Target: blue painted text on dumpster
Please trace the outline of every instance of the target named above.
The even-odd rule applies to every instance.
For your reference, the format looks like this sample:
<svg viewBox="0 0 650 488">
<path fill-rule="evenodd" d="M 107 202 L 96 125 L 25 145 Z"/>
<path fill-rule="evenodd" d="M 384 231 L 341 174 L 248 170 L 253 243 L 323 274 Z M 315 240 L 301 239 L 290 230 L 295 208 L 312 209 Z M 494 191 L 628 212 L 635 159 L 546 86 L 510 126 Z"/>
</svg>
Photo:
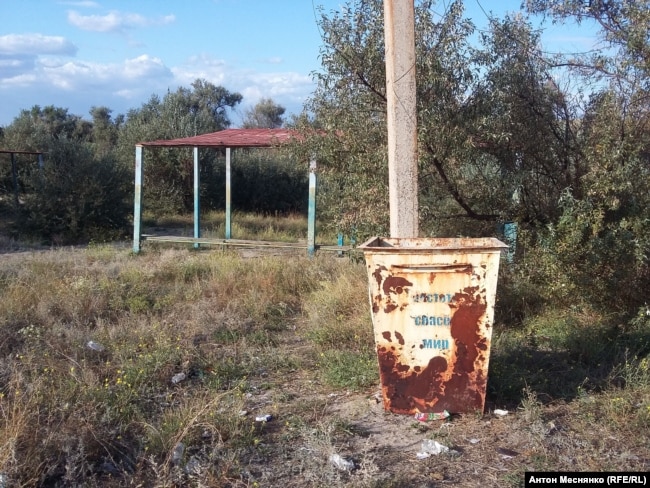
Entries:
<svg viewBox="0 0 650 488">
<path fill-rule="evenodd" d="M 452 300 L 452 294 L 448 293 L 415 293 L 413 296 L 413 303 L 450 303 Z"/>
<path fill-rule="evenodd" d="M 449 350 L 449 340 L 445 339 L 423 339 L 422 342 L 421 348 L 430 349 L 438 349 Z"/>
<path fill-rule="evenodd" d="M 415 326 L 450 326 L 451 322 L 451 316 L 434 316 L 420 315 L 418 316 L 410 317 L 413 319 Z"/>
</svg>

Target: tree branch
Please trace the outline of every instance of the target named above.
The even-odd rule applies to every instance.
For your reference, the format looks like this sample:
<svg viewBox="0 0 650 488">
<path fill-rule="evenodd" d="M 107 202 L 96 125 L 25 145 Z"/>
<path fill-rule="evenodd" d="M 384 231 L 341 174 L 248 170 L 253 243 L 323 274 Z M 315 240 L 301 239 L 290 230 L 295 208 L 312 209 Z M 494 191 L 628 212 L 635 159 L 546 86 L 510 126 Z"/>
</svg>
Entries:
<svg viewBox="0 0 650 488">
<path fill-rule="evenodd" d="M 425 145 L 427 151 L 432 157 L 433 164 L 438 174 L 442 180 L 447 191 L 458 204 L 466 212 L 466 216 L 473 219 L 483 221 L 493 221 L 498 218 L 498 214 L 480 214 L 474 211 L 470 206 L 463 198 L 447 176 L 441 161 L 436 157 L 434 149 L 428 144 Z"/>
</svg>

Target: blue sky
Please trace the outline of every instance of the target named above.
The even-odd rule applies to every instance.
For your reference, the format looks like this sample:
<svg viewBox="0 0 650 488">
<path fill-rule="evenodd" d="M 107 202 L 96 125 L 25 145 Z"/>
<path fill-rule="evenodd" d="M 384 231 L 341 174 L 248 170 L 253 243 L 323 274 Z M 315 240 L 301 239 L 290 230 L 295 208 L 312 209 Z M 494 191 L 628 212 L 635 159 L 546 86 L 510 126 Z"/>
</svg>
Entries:
<svg viewBox="0 0 650 488">
<path fill-rule="evenodd" d="M 339 9 L 345 1 L 337 0 L 0 0 L 0 126 L 8 125 L 21 111 L 36 105 L 68 108 L 70 113 L 86 117 L 92 106 L 108 106 L 116 115 L 141 106 L 154 93 L 160 95 L 201 78 L 243 95 L 243 102 L 232 118 L 234 126 L 240 123 L 243 112 L 262 98 L 271 98 L 287 109 L 287 114 L 300 112 L 303 102 L 314 90 L 311 72 L 320 69 L 319 52 L 322 44 L 317 23 L 317 7 L 322 6 L 326 12 Z M 548 50 L 578 51 L 587 49 L 591 41 L 587 30 L 563 26 L 548 26 L 543 42 Z M 519 10 L 520 0 L 465 0 L 466 13 L 480 28 L 487 24 L 486 12 L 498 16 Z M 445 2 L 440 0 L 435 8 L 444 10 Z"/>
</svg>

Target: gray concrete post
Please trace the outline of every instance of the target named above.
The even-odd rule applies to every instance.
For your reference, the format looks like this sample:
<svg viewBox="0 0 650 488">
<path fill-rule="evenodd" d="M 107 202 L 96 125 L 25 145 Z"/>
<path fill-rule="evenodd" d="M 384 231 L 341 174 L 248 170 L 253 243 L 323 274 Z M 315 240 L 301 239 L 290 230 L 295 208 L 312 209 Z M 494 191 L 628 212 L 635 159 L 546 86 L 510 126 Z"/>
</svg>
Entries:
<svg viewBox="0 0 650 488">
<path fill-rule="evenodd" d="M 384 18 L 386 71 L 389 180 L 390 228 L 391 237 L 411 238 L 418 237 L 418 212 L 417 123 L 416 95 L 414 0 L 384 0 Z"/>
</svg>

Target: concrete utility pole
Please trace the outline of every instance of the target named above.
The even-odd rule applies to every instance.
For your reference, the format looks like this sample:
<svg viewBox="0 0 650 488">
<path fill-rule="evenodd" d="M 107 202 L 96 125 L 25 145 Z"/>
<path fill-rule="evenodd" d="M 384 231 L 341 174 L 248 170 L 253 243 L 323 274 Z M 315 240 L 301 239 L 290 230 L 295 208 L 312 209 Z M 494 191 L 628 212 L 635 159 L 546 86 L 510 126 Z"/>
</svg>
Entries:
<svg viewBox="0 0 650 488">
<path fill-rule="evenodd" d="M 387 109 L 389 180 L 390 231 L 391 237 L 418 237 L 418 192 L 416 90 L 414 0 L 384 0 L 385 55 L 386 59 Z"/>
</svg>

